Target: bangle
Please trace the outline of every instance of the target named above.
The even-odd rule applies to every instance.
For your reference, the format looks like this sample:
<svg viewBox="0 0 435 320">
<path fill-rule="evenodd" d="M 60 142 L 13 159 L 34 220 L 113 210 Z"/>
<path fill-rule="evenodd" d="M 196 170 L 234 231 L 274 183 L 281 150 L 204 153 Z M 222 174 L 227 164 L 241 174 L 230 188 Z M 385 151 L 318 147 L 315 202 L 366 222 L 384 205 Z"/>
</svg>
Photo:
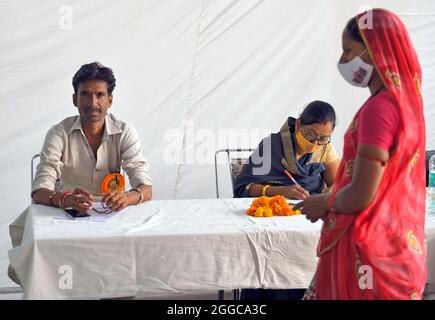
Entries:
<svg viewBox="0 0 435 320">
<path fill-rule="evenodd" d="M 54 207 L 55 206 L 53 202 L 53 198 L 57 193 L 58 192 L 54 191 L 50 194 L 49 199 L 50 205 Z"/>
<path fill-rule="evenodd" d="M 266 185 L 262 187 L 262 193 L 261 191 L 262 196 L 266 196 L 266 191 L 270 186 L 271 185 Z"/>
<path fill-rule="evenodd" d="M 67 197 L 67 196 L 71 195 L 71 192 L 66 192 L 62 193 L 62 195 L 60 201 L 60 208 L 64 209 L 64 206 L 65 200 Z"/>
<path fill-rule="evenodd" d="M 130 191 L 134 191 L 138 192 L 140 196 L 138 202 L 135 204 L 138 204 L 142 202 L 144 197 L 142 191 L 139 187 L 134 188 L 130 189 Z"/>
</svg>

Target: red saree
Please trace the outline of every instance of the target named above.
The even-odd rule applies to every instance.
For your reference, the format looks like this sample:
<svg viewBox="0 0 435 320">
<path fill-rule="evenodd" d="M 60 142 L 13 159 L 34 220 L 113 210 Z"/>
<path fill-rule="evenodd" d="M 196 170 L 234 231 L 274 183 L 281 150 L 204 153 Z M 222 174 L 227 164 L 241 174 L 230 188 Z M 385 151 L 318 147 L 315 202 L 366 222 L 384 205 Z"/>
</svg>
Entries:
<svg viewBox="0 0 435 320">
<path fill-rule="evenodd" d="M 400 123 L 395 147 L 391 154 L 376 196 L 369 206 L 357 214 L 342 214 L 330 212 L 325 216 L 318 248 L 319 261 L 312 289 L 315 299 L 421 299 L 426 279 L 425 208 L 425 129 L 423 110 L 423 103 L 420 90 L 421 78 L 421 70 L 416 53 L 404 25 L 397 16 L 385 10 L 373 9 L 373 29 L 359 29 L 361 34 L 387 90 L 400 115 Z M 356 133 L 358 129 L 358 113 L 345 135 L 343 158 L 334 185 L 334 194 L 351 182 L 353 163 L 357 155 L 358 142 Z M 359 21 L 361 15 L 355 18 Z"/>
</svg>

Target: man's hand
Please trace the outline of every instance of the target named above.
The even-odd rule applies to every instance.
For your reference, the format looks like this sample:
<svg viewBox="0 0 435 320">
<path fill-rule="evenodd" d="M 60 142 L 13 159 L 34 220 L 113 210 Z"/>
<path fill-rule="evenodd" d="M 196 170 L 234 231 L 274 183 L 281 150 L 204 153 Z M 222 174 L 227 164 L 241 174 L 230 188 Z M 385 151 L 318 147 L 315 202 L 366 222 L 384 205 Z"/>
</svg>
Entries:
<svg viewBox="0 0 435 320">
<path fill-rule="evenodd" d="M 310 196 L 309 192 L 301 187 L 297 185 L 290 185 L 292 186 L 281 187 L 280 193 L 282 191 L 282 195 L 289 199 L 303 200 Z"/>
<path fill-rule="evenodd" d="M 328 211 L 329 193 L 323 193 L 325 194 L 314 195 L 297 204 L 293 206 L 293 210 L 301 210 L 301 214 L 305 215 L 307 219 L 314 223 L 315 222 L 324 216 L 325 216 Z"/>
<path fill-rule="evenodd" d="M 86 191 L 82 189 L 78 188 L 76 188 L 71 194 L 67 195 L 64 201 L 64 206 L 65 208 L 69 207 L 75 209 L 80 212 L 84 212 L 88 213 L 92 210 L 92 206 L 95 199 L 94 199 L 93 195 Z"/>
<path fill-rule="evenodd" d="M 109 207 L 114 211 L 119 211 L 125 208 L 129 205 L 129 200 L 127 194 L 123 192 L 120 193 L 116 191 L 113 191 L 103 196 L 102 203 L 107 205 Z"/>
</svg>

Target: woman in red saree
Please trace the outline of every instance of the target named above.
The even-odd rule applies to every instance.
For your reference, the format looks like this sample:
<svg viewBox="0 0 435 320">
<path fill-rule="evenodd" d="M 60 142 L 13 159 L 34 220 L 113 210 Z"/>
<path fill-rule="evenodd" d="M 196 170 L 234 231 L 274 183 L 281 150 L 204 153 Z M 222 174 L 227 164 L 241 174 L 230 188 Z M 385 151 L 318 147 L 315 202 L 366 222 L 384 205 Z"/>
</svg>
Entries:
<svg viewBox="0 0 435 320">
<path fill-rule="evenodd" d="M 383 9 L 375 9 L 359 15 L 350 21 L 343 32 L 343 54 L 339 63 L 339 71 L 348 82 L 357 86 L 370 88 L 371 96 L 356 114 L 344 137 L 343 157 L 331 193 L 312 196 L 296 206 L 313 222 L 319 219 L 324 220 L 317 252 L 319 259 L 316 274 L 304 298 L 325 299 L 421 299 L 426 279 L 425 204 L 425 128 L 421 90 L 421 68 L 406 28 L 397 16 Z"/>
</svg>

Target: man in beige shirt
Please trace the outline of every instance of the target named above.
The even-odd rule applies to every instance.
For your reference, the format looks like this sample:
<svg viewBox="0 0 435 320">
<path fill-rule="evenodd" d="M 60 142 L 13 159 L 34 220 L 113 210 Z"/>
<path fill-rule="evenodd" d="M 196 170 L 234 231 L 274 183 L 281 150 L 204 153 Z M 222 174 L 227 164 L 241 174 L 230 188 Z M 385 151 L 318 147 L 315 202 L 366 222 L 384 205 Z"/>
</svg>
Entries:
<svg viewBox="0 0 435 320">
<path fill-rule="evenodd" d="M 73 102 L 78 109 L 79 115 L 67 118 L 50 129 L 47 134 L 40 156 L 41 158 L 32 187 L 32 197 L 35 203 L 65 208 L 73 208 L 81 212 L 89 212 L 96 196 L 102 196 L 102 202 L 113 210 L 118 211 L 128 206 L 152 199 L 152 182 L 149 172 L 148 164 L 142 154 L 142 148 L 135 129 L 107 112 L 112 105 L 113 97 L 112 93 L 116 82 L 112 70 L 96 62 L 81 66 L 73 78 L 74 95 Z M 106 194 L 101 194 L 100 189 L 101 184 L 106 175 L 121 171 L 121 166 L 127 174 L 133 190 L 125 192 L 112 191 Z"/>
</svg>

